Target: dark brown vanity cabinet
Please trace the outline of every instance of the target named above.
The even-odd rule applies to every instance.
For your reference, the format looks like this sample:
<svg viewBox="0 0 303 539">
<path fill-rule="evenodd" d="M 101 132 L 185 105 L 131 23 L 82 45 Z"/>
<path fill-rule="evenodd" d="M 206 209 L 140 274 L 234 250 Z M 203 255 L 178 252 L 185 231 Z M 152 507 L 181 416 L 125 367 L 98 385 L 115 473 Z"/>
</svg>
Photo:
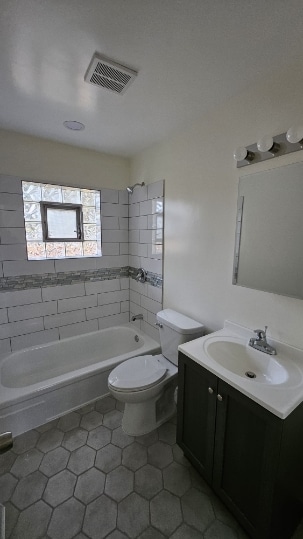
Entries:
<svg viewBox="0 0 303 539">
<path fill-rule="evenodd" d="M 179 353 L 177 442 L 190 460 L 242 525 L 250 536 L 255 539 L 289 539 L 303 514 L 303 408 L 301 404 L 283 421 L 229 385 L 183 354 Z"/>
</svg>

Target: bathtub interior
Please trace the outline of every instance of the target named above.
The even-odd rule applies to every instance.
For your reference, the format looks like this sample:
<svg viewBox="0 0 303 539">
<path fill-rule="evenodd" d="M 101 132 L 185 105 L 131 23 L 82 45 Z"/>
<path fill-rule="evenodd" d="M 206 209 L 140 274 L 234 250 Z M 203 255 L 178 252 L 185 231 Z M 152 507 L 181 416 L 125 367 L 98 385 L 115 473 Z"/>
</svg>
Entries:
<svg viewBox="0 0 303 539">
<path fill-rule="evenodd" d="M 23 355 L 18 353 L 12 354 L 0 362 L 0 432 L 10 431 L 16 436 L 94 401 L 108 395 L 107 378 L 113 368 L 123 361 L 136 355 L 156 354 L 160 352 L 159 343 L 130 324 L 108 329 L 103 330 L 75 338 L 71 338 L 22 351 Z M 25 366 L 24 357 L 33 361 L 35 351 L 43 356 L 37 370 L 39 381 L 33 378 Z M 96 352 L 96 347 L 100 346 L 97 337 L 102 337 L 102 332 L 104 337 L 115 336 L 112 348 L 108 345 L 104 346 L 104 358 L 100 360 L 100 354 Z M 49 374 L 53 374 L 52 367 L 46 372 L 41 365 L 46 365 L 53 360 L 54 350 L 59 352 L 56 356 L 56 362 L 61 368 L 60 375 L 48 378 Z M 123 354 L 108 358 L 109 348 L 116 352 L 121 349 L 120 338 L 123 342 L 123 336 L 128 349 L 131 340 L 135 341 L 132 349 Z M 88 349 L 95 351 L 88 365 L 79 364 L 75 357 L 88 356 Z M 18 373 L 14 369 L 14 365 L 11 360 L 17 361 Z M 91 335 L 92 339 L 90 344 L 83 344 Z M 54 345 L 53 352 L 49 356 L 49 349 Z M 66 373 L 68 363 L 67 356 L 71 362 Z M 13 386 L 17 381 L 17 373 L 19 377 L 18 385 Z M 139 338 L 138 342 L 133 338 L 136 334 Z M 5 386 L 5 382 L 10 383 L 11 387 Z M 62 348 L 55 346 L 62 343 Z M 25 381 L 31 385 L 24 385 Z M 68 351 L 68 343 L 71 345 Z M 81 337 L 83 341 L 80 346 Z"/>
<path fill-rule="evenodd" d="M 127 326 L 116 327 L 90 333 L 83 336 L 78 336 L 16 352 L 7 357 L 1 366 L 1 385 L 10 388 L 20 388 L 29 386 L 59 377 L 63 375 L 101 363 L 105 365 L 107 361 L 121 356 L 121 360 L 126 356 L 140 354 L 146 342 L 146 336 L 139 335 L 134 328 Z"/>
</svg>

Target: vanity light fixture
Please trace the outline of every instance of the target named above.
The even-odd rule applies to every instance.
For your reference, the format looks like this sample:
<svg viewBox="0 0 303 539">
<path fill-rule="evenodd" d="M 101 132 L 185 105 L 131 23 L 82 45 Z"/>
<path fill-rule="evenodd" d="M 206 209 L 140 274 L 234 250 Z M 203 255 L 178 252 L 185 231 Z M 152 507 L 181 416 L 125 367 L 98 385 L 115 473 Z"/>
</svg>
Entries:
<svg viewBox="0 0 303 539">
<path fill-rule="evenodd" d="M 237 163 L 237 168 L 241 168 L 253 164 L 262 162 L 274 158 L 291 153 L 303 150 L 303 125 L 297 125 L 289 128 L 287 132 L 275 136 L 267 135 L 260 138 L 257 142 L 246 147 L 242 146 L 236 149 L 233 156 Z"/>
<path fill-rule="evenodd" d="M 280 148 L 280 144 L 274 142 L 273 137 L 269 135 L 264 135 L 257 143 L 257 147 L 259 151 L 263 153 L 265 152 L 269 152 L 274 155 L 275 154 L 279 152 Z"/>
<path fill-rule="evenodd" d="M 241 146 L 237 148 L 234 153 L 234 159 L 238 162 L 243 161 L 252 162 L 255 156 L 254 152 L 248 150 L 243 146 Z"/>
<path fill-rule="evenodd" d="M 293 126 L 288 129 L 288 130 L 286 134 L 287 141 L 292 144 L 299 143 L 303 148 L 303 126 Z"/>
</svg>

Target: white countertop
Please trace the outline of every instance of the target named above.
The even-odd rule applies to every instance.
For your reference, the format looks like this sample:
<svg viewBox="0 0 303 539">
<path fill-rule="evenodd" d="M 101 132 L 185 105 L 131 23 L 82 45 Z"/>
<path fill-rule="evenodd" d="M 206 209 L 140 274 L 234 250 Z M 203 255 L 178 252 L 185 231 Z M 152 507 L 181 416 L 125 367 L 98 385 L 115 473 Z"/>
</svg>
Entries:
<svg viewBox="0 0 303 539">
<path fill-rule="evenodd" d="M 269 356 L 275 358 L 288 371 L 289 375 L 288 379 L 281 383 L 274 385 L 267 383 L 261 383 L 256 380 L 241 376 L 230 371 L 213 359 L 207 351 L 210 342 L 232 340 L 248 347 L 249 338 L 254 335 L 253 331 L 232 322 L 226 321 L 223 329 L 208 335 L 186 343 L 179 346 L 179 350 L 196 362 L 242 393 L 247 396 L 278 417 L 284 419 L 303 401 L 303 350 L 286 344 L 279 341 L 275 341 L 268 339 L 269 344 L 275 347 L 277 351 L 277 356 Z M 268 355 L 263 352 L 256 352 L 261 355 L 260 359 L 268 360 Z"/>
</svg>

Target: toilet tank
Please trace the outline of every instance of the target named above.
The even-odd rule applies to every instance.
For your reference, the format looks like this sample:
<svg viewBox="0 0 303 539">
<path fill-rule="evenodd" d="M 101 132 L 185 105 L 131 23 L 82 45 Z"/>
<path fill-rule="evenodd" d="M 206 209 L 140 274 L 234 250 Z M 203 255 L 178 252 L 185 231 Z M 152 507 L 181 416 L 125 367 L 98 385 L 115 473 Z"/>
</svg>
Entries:
<svg viewBox="0 0 303 539">
<path fill-rule="evenodd" d="M 169 361 L 176 365 L 178 364 L 178 346 L 181 344 L 202 336 L 204 332 L 204 326 L 198 322 L 186 316 L 171 309 L 164 309 L 156 314 L 160 334 L 160 338 L 162 353 Z"/>
</svg>

